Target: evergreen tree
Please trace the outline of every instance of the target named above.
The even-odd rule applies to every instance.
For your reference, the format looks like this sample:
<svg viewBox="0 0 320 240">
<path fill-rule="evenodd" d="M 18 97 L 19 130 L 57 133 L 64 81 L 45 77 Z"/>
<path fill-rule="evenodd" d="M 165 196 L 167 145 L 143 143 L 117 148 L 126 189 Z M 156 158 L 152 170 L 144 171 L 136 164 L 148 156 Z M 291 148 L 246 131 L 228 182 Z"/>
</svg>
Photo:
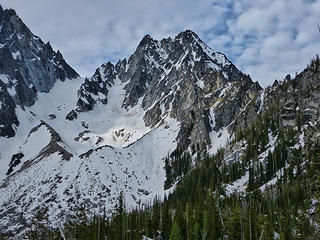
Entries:
<svg viewBox="0 0 320 240">
<path fill-rule="evenodd" d="M 227 233 L 231 238 L 233 240 L 240 240 L 241 238 L 241 222 L 240 209 L 238 208 L 233 208 L 229 218 L 227 221 Z"/>
<path fill-rule="evenodd" d="M 124 234 L 124 226 L 123 222 L 124 216 L 124 208 L 125 210 L 124 201 L 123 192 L 120 192 L 120 194 L 118 198 L 118 202 L 116 208 L 116 215 L 114 221 L 114 229 L 113 238 L 111 239 L 119 240 L 123 240 Z"/>
<path fill-rule="evenodd" d="M 171 227 L 172 223 L 171 219 L 171 215 L 169 211 L 169 207 L 166 199 L 166 197 L 163 205 L 162 218 L 162 229 L 161 227 L 163 237 L 166 239 L 168 239 L 171 231 Z"/>
<path fill-rule="evenodd" d="M 172 240 L 183 240 L 183 239 L 182 235 L 181 230 L 177 221 L 176 222 L 176 218 L 173 223 L 172 228 L 169 239 Z"/>
</svg>

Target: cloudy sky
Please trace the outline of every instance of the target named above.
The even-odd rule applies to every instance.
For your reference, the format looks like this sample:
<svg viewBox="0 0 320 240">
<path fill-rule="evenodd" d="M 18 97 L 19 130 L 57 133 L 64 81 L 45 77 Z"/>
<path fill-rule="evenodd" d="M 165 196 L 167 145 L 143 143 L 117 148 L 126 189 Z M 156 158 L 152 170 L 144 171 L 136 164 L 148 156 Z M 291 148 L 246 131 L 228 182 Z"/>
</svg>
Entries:
<svg viewBox="0 0 320 240">
<path fill-rule="evenodd" d="M 314 56 L 320 52 L 320 35 L 316 23 L 320 23 L 320 0 L 175 0 L 96 0 L 92 1 L 84 0 L 0 0 L 3 8 L 14 8 L 18 14 L 34 33 L 39 36 L 45 41 L 49 41 L 56 50 L 60 49 L 67 61 L 83 76 L 91 76 L 96 68 L 109 60 L 115 63 L 118 59 L 130 56 L 144 35 L 149 34 L 156 39 L 175 35 L 186 29 L 192 29 L 213 49 L 224 53 L 240 70 L 251 75 L 254 80 L 265 86 L 271 84 L 276 79 L 282 79 L 287 73 L 294 74 L 301 71 Z"/>
</svg>

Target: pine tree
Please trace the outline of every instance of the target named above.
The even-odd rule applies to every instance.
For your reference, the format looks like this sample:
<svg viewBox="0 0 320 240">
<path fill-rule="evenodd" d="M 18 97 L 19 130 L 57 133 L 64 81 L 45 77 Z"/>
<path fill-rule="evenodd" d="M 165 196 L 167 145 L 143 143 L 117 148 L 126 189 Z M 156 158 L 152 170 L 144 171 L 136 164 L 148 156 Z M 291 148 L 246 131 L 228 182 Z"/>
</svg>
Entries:
<svg viewBox="0 0 320 240">
<path fill-rule="evenodd" d="M 160 230 L 160 210 L 161 212 L 160 206 L 160 202 L 157 197 L 156 197 L 153 203 L 152 216 L 152 235 L 154 239 L 157 235 L 158 230 Z"/>
<path fill-rule="evenodd" d="M 203 217 L 203 234 L 202 238 L 203 240 L 210 239 L 218 239 L 221 237 L 222 233 L 222 226 L 221 221 L 214 197 L 210 196 L 208 198 L 208 203 L 207 210 L 204 210 Z"/>
<path fill-rule="evenodd" d="M 172 223 L 171 219 L 171 215 L 169 211 L 169 206 L 168 206 L 166 198 L 165 199 L 162 214 L 162 229 L 161 227 L 163 237 L 166 239 L 168 239 L 171 231 L 171 227 Z"/>
<path fill-rule="evenodd" d="M 195 224 L 195 220 L 192 207 L 189 201 L 188 203 L 187 201 L 185 213 L 186 221 L 187 236 L 187 240 L 192 240 L 192 228 L 194 225 Z"/>
<path fill-rule="evenodd" d="M 236 240 L 240 240 L 241 238 L 241 227 L 240 212 L 239 208 L 233 208 L 232 211 L 231 215 L 227 221 L 227 234 L 232 238 L 230 239 Z"/>
<path fill-rule="evenodd" d="M 181 230 L 177 221 L 176 222 L 176 218 L 173 223 L 172 228 L 169 239 L 172 240 L 183 240 L 183 239 L 182 235 Z"/>
<path fill-rule="evenodd" d="M 259 236 L 259 240 L 273 240 L 274 238 L 274 234 L 273 230 L 272 225 L 268 219 L 266 215 L 262 216 L 259 216 L 258 220 Z"/>
<path fill-rule="evenodd" d="M 123 192 L 120 192 L 120 194 L 118 198 L 118 202 L 116 208 L 116 214 L 114 218 L 114 223 L 115 223 L 114 227 L 114 231 L 113 235 L 115 237 L 111 239 L 119 240 L 123 240 L 124 232 L 124 226 L 123 222 L 124 212 L 124 201 Z"/>
</svg>

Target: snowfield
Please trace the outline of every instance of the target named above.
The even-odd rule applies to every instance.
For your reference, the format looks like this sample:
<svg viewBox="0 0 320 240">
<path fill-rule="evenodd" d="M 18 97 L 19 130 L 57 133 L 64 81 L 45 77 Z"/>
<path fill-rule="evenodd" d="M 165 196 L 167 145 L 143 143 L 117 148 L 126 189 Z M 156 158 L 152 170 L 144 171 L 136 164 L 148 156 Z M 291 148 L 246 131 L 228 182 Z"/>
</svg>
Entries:
<svg viewBox="0 0 320 240">
<path fill-rule="evenodd" d="M 83 80 L 81 78 L 57 83 L 49 93 L 39 95 L 39 100 L 31 107 L 24 109 L 17 109 L 18 119 L 24 119 L 17 128 L 17 137 L 6 139 L 0 137 L 0 146 L 7 146 L 1 150 L 1 172 L 0 199 L 1 213 L 13 206 L 16 212 L 20 212 L 25 220 L 31 220 L 39 206 L 47 206 L 46 214 L 53 225 L 59 224 L 61 216 L 71 214 L 76 205 L 90 204 L 94 207 L 92 213 L 100 212 L 104 209 L 111 213 L 121 191 L 123 191 L 128 208 L 137 206 L 153 199 L 155 195 L 163 196 L 165 176 L 163 159 L 176 148 L 176 138 L 179 128 L 179 122 L 165 115 L 162 123 L 152 129 L 145 126 L 142 118 L 144 114 L 139 106 L 127 110 L 121 109 L 121 99 L 123 95 L 122 85 L 118 82 L 111 88 L 107 105 L 98 105 L 92 112 L 80 114 L 78 118 L 73 121 L 66 120 L 65 116 L 75 106 L 77 97 L 74 93 L 74 89 L 78 89 Z M 23 153 L 22 161 L 13 168 L 13 172 L 5 179 L 12 154 Z M 9 214 L 1 220 L 1 225 L 12 223 L 12 219 L 17 217 L 13 214 Z M 16 225 L 10 227 L 18 229 L 19 223 L 18 219 Z"/>
</svg>

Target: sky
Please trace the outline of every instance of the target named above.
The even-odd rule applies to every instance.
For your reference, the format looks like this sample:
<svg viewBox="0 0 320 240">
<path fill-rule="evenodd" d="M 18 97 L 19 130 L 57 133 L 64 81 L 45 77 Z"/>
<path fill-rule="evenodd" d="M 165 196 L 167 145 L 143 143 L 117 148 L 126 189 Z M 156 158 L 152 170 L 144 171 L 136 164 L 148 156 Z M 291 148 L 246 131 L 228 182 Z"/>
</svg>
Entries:
<svg viewBox="0 0 320 240">
<path fill-rule="evenodd" d="M 243 72 L 250 75 L 254 81 L 258 81 L 263 87 L 272 84 L 275 79 L 282 80 L 288 72 L 293 76 L 303 70 L 314 56 L 320 52 L 320 33 L 316 25 L 320 22 L 320 0 L 173 0 L 96 0 L 92 1 L 84 0 L 0 0 L 1 5 L 5 8 L 13 8 L 31 30 L 45 42 L 49 41 L 55 50 L 60 50 L 69 64 L 83 76 L 90 77 L 98 66 L 108 61 L 116 62 L 120 59 L 128 58 L 134 51 L 144 35 L 149 34 L 155 39 L 161 39 L 169 36 L 173 37 L 183 30 L 190 29 L 197 33 L 202 40 L 215 50 L 223 53 Z"/>
</svg>

